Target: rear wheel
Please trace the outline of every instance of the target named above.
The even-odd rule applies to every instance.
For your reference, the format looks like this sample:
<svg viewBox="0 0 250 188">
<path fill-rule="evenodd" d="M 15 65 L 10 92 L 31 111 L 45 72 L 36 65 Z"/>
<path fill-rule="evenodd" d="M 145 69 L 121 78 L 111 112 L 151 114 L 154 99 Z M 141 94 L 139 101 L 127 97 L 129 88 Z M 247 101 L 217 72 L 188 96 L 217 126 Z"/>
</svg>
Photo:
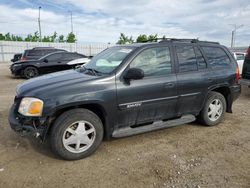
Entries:
<svg viewBox="0 0 250 188">
<path fill-rule="evenodd" d="M 208 126 L 213 126 L 218 124 L 222 121 L 223 121 L 226 109 L 226 101 L 223 95 L 217 92 L 210 92 L 208 95 L 207 99 L 203 108 L 200 114 L 199 120 L 200 119 L 202 123 Z"/>
<path fill-rule="evenodd" d="M 86 109 L 76 109 L 65 112 L 61 115 L 55 122 L 52 128 L 51 133 L 51 145 L 52 151 L 60 157 L 67 160 L 77 160 L 88 156 L 95 152 L 98 147 L 101 143 L 103 138 L 103 128 L 102 123 L 98 116 L 92 112 Z"/>
<path fill-rule="evenodd" d="M 30 67 L 26 67 L 23 72 L 23 76 L 28 79 L 31 78 L 35 77 L 39 75 L 37 68 L 29 66 Z"/>
</svg>

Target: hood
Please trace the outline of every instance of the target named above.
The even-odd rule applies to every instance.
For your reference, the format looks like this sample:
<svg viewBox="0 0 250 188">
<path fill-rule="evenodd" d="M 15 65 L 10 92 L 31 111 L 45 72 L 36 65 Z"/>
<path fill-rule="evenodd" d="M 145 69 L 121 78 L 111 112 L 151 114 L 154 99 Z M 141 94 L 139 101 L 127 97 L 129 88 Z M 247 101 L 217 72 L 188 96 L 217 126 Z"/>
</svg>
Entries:
<svg viewBox="0 0 250 188">
<path fill-rule="evenodd" d="M 50 91 L 59 88 L 66 87 L 67 85 L 71 85 L 76 83 L 85 81 L 89 80 L 93 80 L 97 78 L 96 76 L 84 74 L 75 70 L 66 70 L 68 71 L 63 71 L 55 73 L 49 74 L 35 78 L 30 79 L 21 84 L 20 83 L 17 87 L 16 93 L 17 91 L 17 97 L 30 95 L 28 96 L 30 96 L 38 94 L 45 94 Z"/>
</svg>

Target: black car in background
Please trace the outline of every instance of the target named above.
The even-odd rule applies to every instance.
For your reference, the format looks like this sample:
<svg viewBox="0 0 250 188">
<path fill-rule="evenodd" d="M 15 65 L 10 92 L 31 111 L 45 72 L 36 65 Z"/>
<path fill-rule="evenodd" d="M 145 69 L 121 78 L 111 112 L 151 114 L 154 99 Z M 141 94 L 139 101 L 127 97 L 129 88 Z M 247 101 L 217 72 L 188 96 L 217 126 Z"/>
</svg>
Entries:
<svg viewBox="0 0 250 188">
<path fill-rule="evenodd" d="M 24 60 L 18 61 L 12 64 L 10 68 L 12 74 L 16 76 L 20 76 L 28 79 L 29 78 L 35 77 L 41 74 L 44 74 L 59 71 L 70 69 L 75 67 L 79 65 L 77 64 L 72 65 L 67 63 L 72 60 L 82 58 L 88 57 L 87 56 L 74 52 L 59 51 L 59 52 L 50 53 L 50 54 L 44 56 L 37 60 Z"/>
<path fill-rule="evenodd" d="M 248 47 L 246 55 L 245 57 L 243 66 L 242 75 L 241 84 L 244 85 L 250 86 L 250 45 L 249 48 Z"/>
<path fill-rule="evenodd" d="M 21 60 L 29 60 L 38 59 L 48 54 L 58 51 L 66 51 L 66 50 L 54 48 L 55 47 L 36 47 L 34 48 L 25 50 L 23 54 L 22 55 Z"/>
<path fill-rule="evenodd" d="M 15 62 L 21 59 L 22 55 L 22 53 L 16 53 L 18 54 L 14 54 L 13 59 L 10 60 L 13 62 Z"/>
</svg>

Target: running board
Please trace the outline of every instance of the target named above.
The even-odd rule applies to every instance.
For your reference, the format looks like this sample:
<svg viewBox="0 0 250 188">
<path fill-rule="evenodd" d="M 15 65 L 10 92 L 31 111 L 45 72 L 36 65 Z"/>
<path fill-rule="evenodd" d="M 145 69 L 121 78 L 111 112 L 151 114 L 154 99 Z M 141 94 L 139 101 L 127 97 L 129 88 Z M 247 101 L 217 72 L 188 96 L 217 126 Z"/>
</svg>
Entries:
<svg viewBox="0 0 250 188">
<path fill-rule="evenodd" d="M 112 137 L 114 137 L 116 138 L 130 136 L 147 132 L 157 130 L 175 126 L 180 125 L 187 123 L 189 123 L 195 121 L 196 119 L 194 115 L 185 115 L 180 118 L 172 120 L 164 121 L 158 121 L 152 124 L 138 127 L 134 128 L 128 127 L 118 129 L 113 132 Z"/>
</svg>

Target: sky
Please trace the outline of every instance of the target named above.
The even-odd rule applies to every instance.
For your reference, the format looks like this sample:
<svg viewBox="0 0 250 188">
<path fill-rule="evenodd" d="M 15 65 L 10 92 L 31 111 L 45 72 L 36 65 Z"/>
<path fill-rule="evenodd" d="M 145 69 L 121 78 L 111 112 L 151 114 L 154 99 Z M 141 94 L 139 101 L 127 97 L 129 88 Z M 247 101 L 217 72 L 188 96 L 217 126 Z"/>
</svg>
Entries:
<svg viewBox="0 0 250 188">
<path fill-rule="evenodd" d="M 230 46 L 231 34 L 235 26 L 244 25 L 237 29 L 235 46 L 246 46 L 250 45 L 250 0 L 177 0 L 179 1 L 170 0 L 76 0 L 0 0 L 0 33 L 11 33 L 22 36 L 38 31 L 38 7 L 41 6 L 41 25 L 42 35 L 51 35 L 55 31 L 59 34 L 65 35 L 71 31 L 70 14 L 72 10 L 73 26 L 73 30 L 77 37 L 79 43 L 89 42 L 114 43 L 118 40 L 120 33 L 124 33 L 135 38 L 140 34 L 158 34 L 159 37 L 163 36 L 177 38 L 198 38 L 201 40 L 217 41 L 227 46 Z"/>
</svg>

